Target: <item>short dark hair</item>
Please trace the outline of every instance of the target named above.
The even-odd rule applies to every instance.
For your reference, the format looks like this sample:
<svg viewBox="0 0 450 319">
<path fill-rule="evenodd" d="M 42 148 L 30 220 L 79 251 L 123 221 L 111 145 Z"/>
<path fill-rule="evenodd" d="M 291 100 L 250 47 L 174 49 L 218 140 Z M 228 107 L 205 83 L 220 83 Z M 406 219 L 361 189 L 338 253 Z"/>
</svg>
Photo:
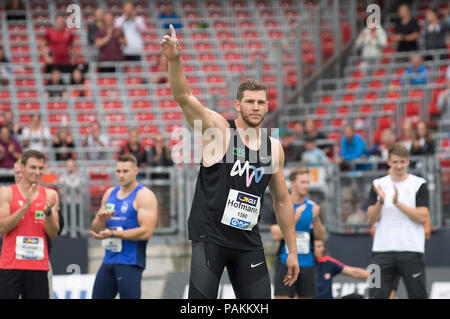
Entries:
<svg viewBox="0 0 450 319">
<path fill-rule="evenodd" d="M 122 154 L 118 156 L 117 162 L 130 162 L 137 166 L 137 160 L 135 156 L 131 154 Z"/>
<path fill-rule="evenodd" d="M 241 82 L 237 90 L 237 100 L 241 101 L 243 97 L 244 91 L 265 91 L 266 95 L 266 98 L 268 98 L 268 90 L 266 85 L 262 82 L 257 80 L 251 79 Z"/>
<path fill-rule="evenodd" d="M 409 158 L 409 152 L 407 148 L 401 143 L 396 143 L 389 149 L 388 154 L 388 158 L 390 159 L 393 154 L 402 158 Z"/>
<path fill-rule="evenodd" d="M 293 180 L 294 182 L 297 177 L 297 175 L 311 174 L 309 168 L 305 167 L 300 167 L 292 170 L 289 175 L 289 179 L 292 183 Z"/>
<path fill-rule="evenodd" d="M 22 164 L 23 164 L 25 167 L 28 160 L 28 159 L 33 158 L 37 159 L 38 160 L 43 160 L 45 165 L 46 159 L 45 155 L 41 152 L 36 150 L 30 149 L 22 154 L 21 159 L 20 159 Z"/>
</svg>

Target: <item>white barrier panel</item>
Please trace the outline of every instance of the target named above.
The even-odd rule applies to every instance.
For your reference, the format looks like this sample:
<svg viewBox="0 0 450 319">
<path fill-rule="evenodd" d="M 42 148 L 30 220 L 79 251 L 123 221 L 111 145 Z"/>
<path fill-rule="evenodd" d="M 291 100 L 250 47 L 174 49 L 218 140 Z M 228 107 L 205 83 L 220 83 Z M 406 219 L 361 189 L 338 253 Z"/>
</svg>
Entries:
<svg viewBox="0 0 450 319">
<path fill-rule="evenodd" d="M 80 275 L 76 274 L 70 275 L 54 275 L 52 281 L 53 279 L 53 290 L 55 299 L 91 299 L 93 287 L 95 279 L 96 274 L 84 274 Z"/>
<path fill-rule="evenodd" d="M 433 282 L 430 295 L 430 299 L 450 299 L 450 282 Z"/>
</svg>

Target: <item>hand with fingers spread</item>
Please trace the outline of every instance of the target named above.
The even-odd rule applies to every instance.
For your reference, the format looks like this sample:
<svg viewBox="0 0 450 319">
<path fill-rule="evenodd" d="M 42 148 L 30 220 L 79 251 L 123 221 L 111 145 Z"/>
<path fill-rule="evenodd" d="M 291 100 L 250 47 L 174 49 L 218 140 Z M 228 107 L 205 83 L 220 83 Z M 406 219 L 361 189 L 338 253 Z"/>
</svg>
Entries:
<svg viewBox="0 0 450 319">
<path fill-rule="evenodd" d="M 384 192 L 381 187 L 382 186 L 378 187 L 375 185 L 373 185 L 373 187 L 375 191 L 379 197 L 379 200 L 382 205 L 384 204 L 385 196 Z"/>
<path fill-rule="evenodd" d="M 178 41 L 175 30 L 172 24 L 169 26 L 170 30 L 170 37 L 169 35 L 165 35 L 160 43 L 164 56 L 170 61 L 180 58 L 181 50 L 181 46 Z"/>
</svg>

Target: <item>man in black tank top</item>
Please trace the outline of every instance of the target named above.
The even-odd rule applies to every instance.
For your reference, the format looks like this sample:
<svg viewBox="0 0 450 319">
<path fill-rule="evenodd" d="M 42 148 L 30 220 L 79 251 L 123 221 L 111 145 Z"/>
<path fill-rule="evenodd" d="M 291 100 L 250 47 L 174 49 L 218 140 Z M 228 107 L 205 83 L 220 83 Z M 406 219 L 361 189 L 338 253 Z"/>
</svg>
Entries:
<svg viewBox="0 0 450 319">
<path fill-rule="evenodd" d="M 269 276 L 258 226 L 265 191 L 268 186 L 272 195 L 276 216 L 290 253 L 286 263 L 288 270 L 283 283 L 292 287 L 297 278 L 299 270 L 297 254 L 293 205 L 290 198 L 283 173 L 284 155 L 283 149 L 278 140 L 269 137 L 261 125 L 268 108 L 267 87 L 259 81 L 248 80 L 240 84 L 234 104 L 239 115 L 236 120 L 227 121 L 219 114 L 203 106 L 192 94 L 182 69 L 181 58 L 181 48 L 172 25 L 170 25 L 171 34 L 164 36 L 161 42 L 162 51 L 169 62 L 169 82 L 174 98 L 181 108 L 190 126 L 202 131 L 202 160 L 188 223 L 189 238 L 192 242 L 192 251 L 189 298 L 217 298 L 218 289 L 221 276 L 225 266 L 237 298 L 271 298 L 271 289 Z"/>
</svg>

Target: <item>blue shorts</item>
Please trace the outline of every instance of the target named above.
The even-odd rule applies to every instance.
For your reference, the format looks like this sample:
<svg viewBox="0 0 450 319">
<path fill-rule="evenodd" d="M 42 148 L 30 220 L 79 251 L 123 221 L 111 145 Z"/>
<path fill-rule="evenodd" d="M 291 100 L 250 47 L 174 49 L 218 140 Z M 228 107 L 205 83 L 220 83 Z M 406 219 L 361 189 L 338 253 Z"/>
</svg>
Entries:
<svg viewBox="0 0 450 319">
<path fill-rule="evenodd" d="M 112 264 L 102 264 L 96 276 L 92 295 L 92 299 L 114 299 L 119 292 L 120 299 L 141 299 L 141 283 L 143 268 L 134 265 Z"/>
</svg>

